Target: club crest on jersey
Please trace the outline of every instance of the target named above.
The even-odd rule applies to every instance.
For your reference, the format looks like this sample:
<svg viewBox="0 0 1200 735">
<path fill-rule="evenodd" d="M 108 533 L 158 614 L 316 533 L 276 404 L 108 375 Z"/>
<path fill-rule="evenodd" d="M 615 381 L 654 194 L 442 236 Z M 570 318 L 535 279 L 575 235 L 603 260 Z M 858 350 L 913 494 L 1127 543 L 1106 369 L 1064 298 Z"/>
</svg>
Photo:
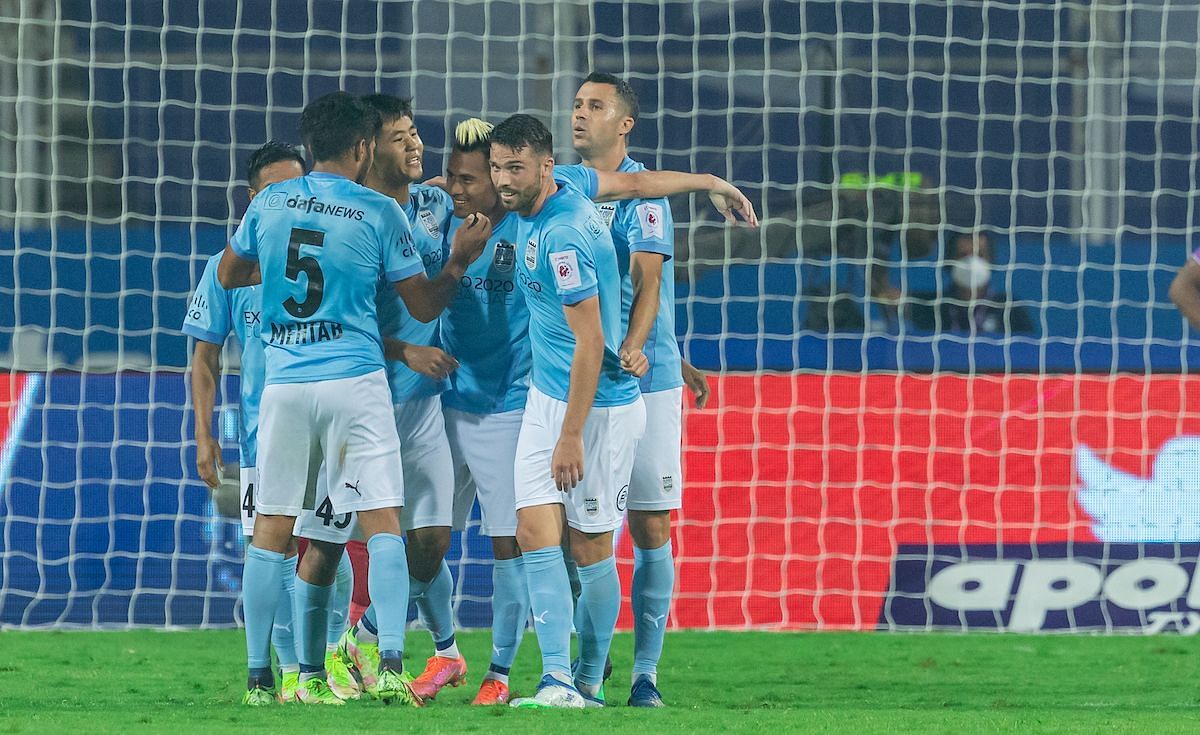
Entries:
<svg viewBox="0 0 1200 735">
<path fill-rule="evenodd" d="M 597 206 L 605 228 L 611 228 L 616 212 L 616 205 L 612 202 L 606 202 L 598 205 Z"/>
<path fill-rule="evenodd" d="M 496 245 L 493 260 L 493 267 L 498 272 L 504 273 L 511 272 L 515 265 L 515 245 L 505 240 L 499 240 Z"/>
<path fill-rule="evenodd" d="M 583 284 L 579 269 L 576 252 L 568 250 L 568 251 L 551 254 L 551 262 L 559 289 L 566 289 L 577 288 Z"/>
<path fill-rule="evenodd" d="M 536 270 L 538 245 L 535 239 L 531 238 L 527 243 L 524 259 L 526 267 L 530 270 Z"/>
<path fill-rule="evenodd" d="M 638 205 L 635 210 L 637 214 L 643 237 L 648 238 L 664 238 L 663 208 L 657 203 L 645 202 Z"/>
<path fill-rule="evenodd" d="M 421 209 L 418 214 L 420 220 L 430 237 L 435 238 L 440 238 L 440 230 L 437 219 L 432 212 L 426 209 Z"/>
</svg>

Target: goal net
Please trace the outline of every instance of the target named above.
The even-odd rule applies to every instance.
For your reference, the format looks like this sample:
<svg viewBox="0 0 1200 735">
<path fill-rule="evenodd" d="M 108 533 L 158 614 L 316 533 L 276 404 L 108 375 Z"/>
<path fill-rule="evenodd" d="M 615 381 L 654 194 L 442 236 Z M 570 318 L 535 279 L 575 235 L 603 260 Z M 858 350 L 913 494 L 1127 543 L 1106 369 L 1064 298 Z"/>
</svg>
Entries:
<svg viewBox="0 0 1200 735">
<path fill-rule="evenodd" d="M 1200 422 L 1193 412 L 1200 387 L 1186 372 L 1198 355 L 1166 292 L 1190 252 L 1197 181 L 1200 13 L 1193 3 L 954 2 L 642 2 L 274 0 L 270 3 L 0 0 L 0 626 L 223 626 L 237 624 L 243 542 L 228 509 L 196 479 L 183 315 L 205 259 L 222 248 L 245 207 L 245 157 L 271 137 L 296 142 L 302 106 L 334 89 L 413 96 L 430 176 L 442 170 L 448 132 L 461 118 L 531 112 L 552 124 L 559 159 L 570 162 L 569 103 L 586 72 L 604 70 L 628 77 L 642 101 L 631 154 L 653 168 L 711 172 L 737 183 L 756 204 L 765 224 L 758 231 L 724 226 L 702 198 L 674 200 L 678 333 L 687 358 L 710 374 L 711 406 L 686 409 L 684 508 L 674 522 L 678 588 L 670 624 L 696 628 L 1198 630 L 1200 585 L 1192 585 L 1200 536 Z M 490 548 L 474 524 L 451 551 L 461 625 L 490 623 Z M 237 466 L 237 353 L 229 348 L 217 422 L 229 466 Z M 626 595 L 632 566 L 630 538 L 617 545 Z"/>
</svg>

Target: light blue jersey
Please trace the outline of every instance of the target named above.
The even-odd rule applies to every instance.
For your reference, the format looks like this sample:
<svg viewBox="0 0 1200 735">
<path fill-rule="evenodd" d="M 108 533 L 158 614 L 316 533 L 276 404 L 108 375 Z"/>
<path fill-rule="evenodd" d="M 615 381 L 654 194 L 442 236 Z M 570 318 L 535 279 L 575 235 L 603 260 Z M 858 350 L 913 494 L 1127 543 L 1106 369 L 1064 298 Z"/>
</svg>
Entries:
<svg viewBox="0 0 1200 735">
<path fill-rule="evenodd" d="M 523 291 L 517 284 L 519 216 L 511 212 L 493 226 L 492 234 L 481 256 L 467 269 L 455 298 L 441 320 L 443 347 L 458 360 L 461 365 L 450 375 L 451 389 L 443 397 L 443 405 L 461 411 L 477 414 L 499 413 L 523 408 L 528 390 L 531 355 L 529 339 L 529 312 Z M 454 218 L 451 225 L 451 234 L 461 225 L 462 219 Z"/>
<path fill-rule="evenodd" d="M 266 384 L 315 382 L 360 376 L 385 367 L 375 302 L 379 277 L 394 283 L 421 273 L 423 265 L 413 243 L 407 217 L 395 201 L 339 175 L 315 171 L 303 177 L 273 184 L 256 195 L 230 244 L 238 256 L 259 261 L 262 277 L 262 339 L 265 344 Z"/>
<path fill-rule="evenodd" d="M 563 310 L 564 305 L 573 305 L 593 296 L 598 296 L 605 347 L 598 388 L 593 405 L 603 407 L 626 405 L 637 400 L 640 395 L 636 379 L 621 369 L 618 351 L 621 334 L 620 280 L 615 249 L 594 205 L 573 187 L 560 186 L 558 191 L 546 200 L 540 212 L 529 218 L 521 218 L 518 258 L 518 281 L 525 294 L 530 314 L 530 338 L 532 353 L 532 383 L 543 393 L 562 402 L 567 400 L 571 364 L 576 342 Z"/>
<path fill-rule="evenodd" d="M 629 273 L 631 252 L 652 252 L 664 256 L 664 262 L 672 257 L 674 251 L 672 215 L 667 199 L 637 199 L 597 204 L 602 218 L 610 230 L 617 254 L 622 283 L 622 341 L 628 329 L 628 322 L 633 299 L 633 285 Z M 659 309 L 653 326 L 642 349 L 650 364 L 648 371 L 639 381 L 643 394 L 682 387 L 681 356 L 675 332 L 675 282 L 670 269 L 664 269 L 661 280 Z M 594 198 L 598 190 L 598 180 L 595 171 L 581 164 L 555 167 L 555 177 L 568 181 L 590 198 Z M 624 173 L 633 173 L 646 170 L 644 165 L 626 157 L 617 170 Z"/>
<path fill-rule="evenodd" d="M 209 258 L 189 305 L 182 329 L 183 333 L 202 341 L 223 346 L 231 330 L 235 333 L 241 347 L 240 404 L 240 424 L 239 429 L 240 463 L 243 468 L 256 466 L 258 413 L 265 371 L 263 345 L 260 336 L 261 286 L 253 286 L 228 290 L 221 285 L 217 277 L 218 266 L 222 253 L 217 254 Z"/>
<path fill-rule="evenodd" d="M 449 251 L 448 229 L 454 205 L 448 194 L 439 188 L 423 185 L 412 185 L 407 203 L 403 208 L 413 227 L 413 240 L 427 277 L 434 278 L 440 273 Z M 421 346 L 440 346 L 438 319 L 425 324 L 412 317 L 403 301 L 389 283 L 380 285 L 377 301 L 380 328 L 382 336 Z M 413 371 L 402 362 L 390 360 L 387 364 L 389 384 L 394 404 L 438 395 L 448 388 L 447 380 L 437 380 Z"/>
</svg>

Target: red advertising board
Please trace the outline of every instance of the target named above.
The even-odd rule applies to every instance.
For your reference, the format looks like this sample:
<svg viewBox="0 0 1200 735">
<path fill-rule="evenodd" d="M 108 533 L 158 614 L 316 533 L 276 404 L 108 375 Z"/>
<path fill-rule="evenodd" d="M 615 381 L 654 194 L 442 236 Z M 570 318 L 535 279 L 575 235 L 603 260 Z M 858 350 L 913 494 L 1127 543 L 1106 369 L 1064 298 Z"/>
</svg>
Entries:
<svg viewBox="0 0 1200 735">
<path fill-rule="evenodd" d="M 922 545 L 1039 544 L 1098 541 L 1094 520 L 1080 503 L 1079 452 L 1092 452 L 1100 468 L 1098 483 L 1117 476 L 1153 480 L 1155 459 L 1165 443 L 1200 432 L 1200 415 L 1187 413 L 1188 406 L 1200 406 L 1200 380 L 1177 376 L 812 374 L 733 375 L 714 380 L 714 397 L 707 411 L 686 410 L 684 510 L 676 519 L 677 594 L 672 622 L 679 627 L 876 628 L 898 546 Z M 626 593 L 632 568 L 628 537 L 619 548 Z M 632 624 L 626 605 L 620 625 Z"/>
</svg>

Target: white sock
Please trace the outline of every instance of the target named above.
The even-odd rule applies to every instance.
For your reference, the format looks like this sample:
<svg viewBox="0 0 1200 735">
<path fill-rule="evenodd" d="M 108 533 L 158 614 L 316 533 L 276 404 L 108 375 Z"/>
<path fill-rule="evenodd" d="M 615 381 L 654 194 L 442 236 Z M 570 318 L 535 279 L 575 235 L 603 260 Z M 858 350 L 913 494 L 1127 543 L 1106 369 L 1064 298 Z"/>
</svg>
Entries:
<svg viewBox="0 0 1200 735">
<path fill-rule="evenodd" d="M 378 643 L 378 635 L 367 630 L 365 626 L 360 625 L 356 626 L 354 635 L 357 640 L 366 643 Z"/>
<path fill-rule="evenodd" d="M 456 641 L 446 648 L 435 652 L 435 656 L 454 659 L 460 658 L 460 653 Z"/>
</svg>

